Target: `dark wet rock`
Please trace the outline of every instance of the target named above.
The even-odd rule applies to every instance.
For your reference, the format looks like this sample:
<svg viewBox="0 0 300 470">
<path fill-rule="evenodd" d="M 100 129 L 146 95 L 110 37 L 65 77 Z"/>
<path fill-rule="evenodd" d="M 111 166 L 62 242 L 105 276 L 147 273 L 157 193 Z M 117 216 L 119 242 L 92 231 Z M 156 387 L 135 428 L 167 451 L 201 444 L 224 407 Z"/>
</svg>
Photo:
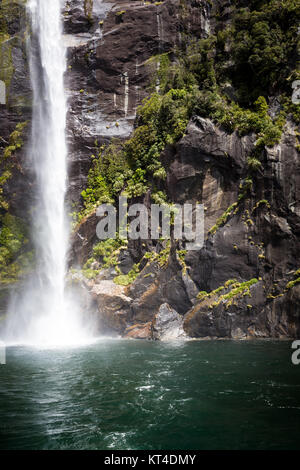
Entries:
<svg viewBox="0 0 300 470">
<path fill-rule="evenodd" d="M 103 36 L 96 48 L 96 64 L 95 76 L 102 93 L 102 100 L 105 112 L 114 112 L 126 117 L 134 115 L 137 106 L 146 95 L 146 88 L 149 83 L 152 70 L 147 61 L 152 56 L 169 51 L 179 39 L 179 22 L 176 7 L 178 2 L 169 0 L 158 5 L 135 2 L 116 5 L 108 15 L 103 26 Z M 113 102 L 114 107 L 110 106 Z"/>
<path fill-rule="evenodd" d="M 182 268 L 176 259 L 170 259 L 168 263 L 162 270 L 157 263 L 147 265 L 137 279 L 128 290 L 129 294 L 134 300 L 132 304 L 132 314 L 135 319 L 141 322 L 151 321 L 161 304 L 167 303 L 181 314 L 185 313 L 193 304 L 186 289 L 185 283 L 183 279 Z"/>
<path fill-rule="evenodd" d="M 120 251 L 119 259 L 118 257 L 119 265 L 118 263 L 119 268 L 123 274 L 128 274 L 133 267 L 133 266 L 135 263 L 135 261 L 132 254 L 129 250 L 125 249 L 124 249 Z"/>
<path fill-rule="evenodd" d="M 92 28 L 94 22 L 93 7 L 93 0 L 83 1 L 85 0 L 74 0 L 65 2 L 64 13 L 63 17 L 64 19 L 64 28 L 67 34 L 73 34 L 87 32 Z"/>
<path fill-rule="evenodd" d="M 273 299 L 267 297 L 265 287 L 261 281 L 250 288 L 251 296 L 237 297 L 232 304 L 228 307 L 224 301 L 215 306 L 218 296 L 200 302 L 184 316 L 184 330 L 189 336 L 199 338 L 207 337 L 241 339 L 275 337 L 273 338 L 296 337 L 299 333 L 299 316 L 300 312 L 299 303 L 299 288 L 295 287 L 291 290 Z"/>
<path fill-rule="evenodd" d="M 230 204 L 236 200 L 239 179 L 245 174 L 247 157 L 254 148 L 255 136 L 247 136 L 240 138 L 236 131 L 231 135 L 208 119 L 195 116 L 188 125 L 186 134 L 177 144 L 175 154 L 166 155 L 166 161 L 169 166 L 168 177 L 168 188 L 173 201 L 182 202 L 193 200 L 202 200 L 205 206 L 206 224 L 211 224 Z"/>
<path fill-rule="evenodd" d="M 91 255 L 92 247 L 97 240 L 96 227 L 99 220 L 96 214 L 96 208 L 90 215 L 83 219 L 75 230 L 72 236 L 71 242 L 71 246 L 70 259 L 73 266 L 82 266 Z"/>
<path fill-rule="evenodd" d="M 285 337 L 298 338 L 300 333 L 300 327 L 299 323 L 300 313 L 300 283 L 283 294 L 279 294 L 277 298 L 271 299 L 267 304 L 265 308 L 266 314 L 266 321 L 269 326 L 270 336 L 274 337 Z"/>
<path fill-rule="evenodd" d="M 203 337 L 232 338 L 236 339 L 239 336 L 269 336 L 266 325 L 265 316 L 262 311 L 266 298 L 262 281 L 250 287 L 250 296 L 237 295 L 232 302 L 221 300 L 219 304 L 219 295 L 215 295 L 198 302 L 184 317 L 184 330 L 189 336 L 199 338 Z"/>
</svg>

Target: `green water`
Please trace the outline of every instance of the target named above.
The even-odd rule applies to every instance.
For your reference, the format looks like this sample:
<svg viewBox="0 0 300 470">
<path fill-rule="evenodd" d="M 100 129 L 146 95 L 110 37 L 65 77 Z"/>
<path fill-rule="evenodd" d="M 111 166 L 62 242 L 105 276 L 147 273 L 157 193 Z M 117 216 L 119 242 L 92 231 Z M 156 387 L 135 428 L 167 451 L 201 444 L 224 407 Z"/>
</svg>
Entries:
<svg viewBox="0 0 300 470">
<path fill-rule="evenodd" d="M 206 449 L 288 449 L 299 448 L 300 426 L 300 366 L 291 365 L 291 342 L 235 342 L 227 341 L 175 343 L 171 344 L 118 340 L 104 340 L 92 345 L 76 349 L 44 350 L 16 347 L 7 349 L 7 365 L 0 367 L 0 449 L 179 449 L 183 450 Z"/>
</svg>

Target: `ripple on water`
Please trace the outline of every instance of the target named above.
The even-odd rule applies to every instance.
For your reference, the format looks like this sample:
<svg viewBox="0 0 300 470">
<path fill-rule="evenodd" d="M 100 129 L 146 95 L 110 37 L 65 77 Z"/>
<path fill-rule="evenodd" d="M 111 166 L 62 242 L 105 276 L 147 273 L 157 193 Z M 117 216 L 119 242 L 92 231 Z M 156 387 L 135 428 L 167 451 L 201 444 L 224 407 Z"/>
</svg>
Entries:
<svg viewBox="0 0 300 470">
<path fill-rule="evenodd" d="M 277 343 L 266 343 L 257 347 L 255 343 L 207 342 L 190 342 L 179 348 L 155 343 L 106 340 L 78 348 L 43 350 L 26 347 L 8 348 L 7 365 L 0 369 L 0 448 L 71 449 L 181 449 L 240 448 L 299 448 L 298 438 L 300 417 L 299 376 L 300 370 L 290 364 L 289 344 Z M 269 363 L 276 364 L 276 368 L 270 368 Z"/>
</svg>

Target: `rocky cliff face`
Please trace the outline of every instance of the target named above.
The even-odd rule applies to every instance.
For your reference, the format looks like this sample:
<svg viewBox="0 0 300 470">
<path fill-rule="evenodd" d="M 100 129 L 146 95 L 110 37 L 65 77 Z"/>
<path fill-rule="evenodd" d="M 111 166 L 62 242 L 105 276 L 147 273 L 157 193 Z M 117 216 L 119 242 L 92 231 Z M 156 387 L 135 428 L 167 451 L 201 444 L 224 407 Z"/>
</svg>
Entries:
<svg viewBox="0 0 300 470">
<path fill-rule="evenodd" d="M 131 286 L 123 289 L 127 297 L 126 305 L 119 306 L 107 316 L 106 303 L 100 294 L 98 298 L 99 308 L 107 325 L 126 334 L 128 324 L 151 324 L 161 305 L 167 303 L 183 316 L 185 333 L 193 337 L 239 338 L 254 337 L 296 337 L 299 333 L 299 285 L 294 282 L 297 277 L 299 246 L 299 227 L 298 203 L 292 188 L 299 185 L 297 171 L 298 159 L 293 128 L 288 122 L 280 145 L 265 154 L 264 170 L 247 196 L 238 203 L 241 182 L 247 173 L 246 157 L 255 142 L 252 135 L 241 139 L 235 134 L 228 134 L 209 121 L 195 116 L 188 126 L 186 134 L 179 142 L 168 157 L 168 189 L 175 202 L 201 200 L 206 209 L 206 239 L 202 250 L 187 252 L 184 263 L 179 259 L 174 243 L 163 266 L 156 262 L 148 263 Z M 230 205 L 232 209 L 225 220 L 222 216 Z M 217 222 L 218 227 L 213 231 L 209 231 Z M 102 284 L 101 277 L 94 284 Z M 284 181 L 289 181 L 288 190 Z"/>
<path fill-rule="evenodd" d="M 27 26 L 25 10 L 25 1 L 0 1 L 0 8 L 0 322 L 2 313 L 6 311 L 7 303 L 12 288 L 19 275 L 27 270 L 32 253 L 28 235 L 28 221 L 30 208 L 33 204 L 32 195 L 32 188 L 34 184 L 26 152 L 30 127 L 29 123 L 31 115 L 31 90 L 28 63 L 26 56 Z"/>
<path fill-rule="evenodd" d="M 68 48 L 66 83 L 69 99 L 68 138 L 70 152 L 70 178 L 69 199 L 72 210 L 80 211 L 86 202 L 80 193 L 88 187 L 91 194 L 97 185 L 94 167 L 110 155 L 110 161 L 117 165 L 121 157 L 126 160 L 129 154 L 125 141 L 139 133 L 143 151 L 150 139 L 145 130 L 152 118 L 149 110 L 146 120 L 137 111 L 143 100 L 157 92 L 159 96 L 168 96 L 168 103 L 163 102 L 160 109 L 164 110 L 171 99 L 178 102 L 174 89 L 186 93 L 189 102 L 196 102 L 190 112 L 175 109 L 175 124 L 184 122 L 182 131 L 156 134 L 159 164 L 166 174 L 161 180 L 150 174 L 142 158 L 136 163 L 129 159 L 129 171 L 125 164 L 123 172 L 140 170 L 144 171 L 141 191 L 134 190 L 130 195 L 132 202 L 144 202 L 148 208 L 156 195 L 162 193 L 164 201 L 175 203 L 203 203 L 205 212 L 205 240 L 201 251 L 185 251 L 184 243 L 176 240 L 155 242 L 147 240 L 129 241 L 128 245 L 99 246 L 96 234 L 97 219 L 93 206 L 89 205 L 73 234 L 70 264 L 84 269 L 80 279 L 98 306 L 101 329 L 130 337 L 159 339 L 172 336 L 175 331 L 198 338 L 296 337 L 299 333 L 300 296 L 299 271 L 299 232 L 300 228 L 298 126 L 295 117 L 280 104 L 281 85 L 266 85 L 264 94 L 269 106 L 254 115 L 253 100 L 246 106 L 243 89 L 238 81 L 241 74 L 238 63 L 240 50 L 236 51 L 236 43 L 230 43 L 235 15 L 244 15 L 243 19 L 260 5 L 244 2 L 224 2 L 167 0 L 159 2 L 75 0 L 64 4 L 65 41 Z M 7 21 L 8 36 L 0 40 L 2 63 L 8 43 L 13 45 L 7 70 L 12 70 L 9 84 L 2 73 L 9 89 L 8 104 L 0 106 L 1 144 L 4 151 L 18 122 L 30 121 L 30 90 L 25 42 L 26 20 L 19 1 L 19 20 Z M 5 183 L 5 193 L 14 214 L 18 215 L 19 201 L 34 183 L 24 162 L 24 147 L 11 152 L 16 161 L 12 177 Z M 285 111 L 280 137 L 275 142 L 267 141 L 265 135 L 275 128 Z M 218 107 L 230 109 L 230 121 L 238 120 L 238 126 L 228 124 Z M 219 92 L 224 105 L 206 103 Z M 1 2 L 2 8 L 15 8 L 15 2 Z M 109 164 L 99 175 L 105 179 L 111 170 Z M 105 153 L 111 142 L 117 147 L 117 152 Z M 122 181 L 119 192 L 133 183 Z M 114 199 L 117 193 L 111 191 L 105 198 Z M 92 203 L 108 202 L 95 196 Z M 260 130 L 253 116 L 264 123 Z M 245 126 L 243 121 L 251 118 L 251 125 Z M 162 119 L 167 122 L 169 116 L 166 111 Z M 109 175 L 104 182 L 110 188 Z M 240 104 L 249 109 L 246 115 Z M 257 87 L 254 76 L 252 84 Z"/>
<path fill-rule="evenodd" d="M 113 138 L 125 139 L 131 134 L 138 107 L 149 94 L 149 88 L 157 67 L 157 61 L 152 59 L 159 54 L 171 51 L 180 41 L 180 22 L 178 16 L 178 1 L 173 1 L 152 3 L 135 1 L 102 2 L 102 0 L 95 0 L 87 3 L 82 0 L 66 2 L 64 20 L 65 18 L 66 43 L 68 47 L 68 66 L 67 81 L 70 100 L 69 125 L 70 167 L 70 200 L 76 204 L 80 197 L 80 192 L 85 188 L 88 171 L 91 165 L 91 155 Z M 202 15 L 199 11 L 195 24 L 201 25 Z"/>
<path fill-rule="evenodd" d="M 9 205 L 19 214 L 24 210 L 23 191 L 29 191 L 30 179 L 27 175 L 26 160 L 24 156 L 24 152 L 20 151 L 21 144 L 17 150 L 14 133 L 18 124 L 22 127 L 22 145 L 26 144 L 29 126 L 21 125 L 30 119 L 31 111 L 31 89 L 28 65 L 26 54 L 27 27 L 25 9 L 25 2 L 20 1 L 0 2 L 0 78 L 2 85 L 2 90 L 0 104 L 0 150 L 1 154 L 0 161 L 2 173 L 5 173 L 6 168 L 11 166 L 12 176 L 0 182 L 2 196 L 9 201 Z M 6 158 L 5 149 L 7 149 L 8 158 Z M 11 163 L 9 156 L 13 161 Z"/>
</svg>

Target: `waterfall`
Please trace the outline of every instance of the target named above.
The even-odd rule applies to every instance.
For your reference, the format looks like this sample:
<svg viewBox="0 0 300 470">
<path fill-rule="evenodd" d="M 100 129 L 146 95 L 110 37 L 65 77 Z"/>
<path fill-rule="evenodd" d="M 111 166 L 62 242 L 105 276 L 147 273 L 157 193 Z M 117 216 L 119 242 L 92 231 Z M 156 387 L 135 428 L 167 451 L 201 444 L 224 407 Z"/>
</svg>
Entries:
<svg viewBox="0 0 300 470">
<path fill-rule="evenodd" d="M 9 335 L 22 341 L 41 344 L 58 344 L 77 343 L 87 336 L 80 319 L 80 315 L 72 298 L 67 294 L 65 286 L 68 243 L 68 227 L 66 216 L 65 200 L 67 185 L 67 160 L 66 127 L 67 104 L 64 86 L 64 75 L 66 68 L 66 53 L 63 41 L 61 18 L 60 0 L 29 0 L 27 9 L 31 22 L 31 38 L 29 47 L 30 67 L 33 96 L 32 132 L 29 158 L 36 177 L 36 204 L 32 225 L 37 263 L 36 271 L 21 294 L 15 298 L 11 308 L 12 312 L 9 316 L 8 329 Z"/>
<path fill-rule="evenodd" d="M 67 245 L 67 233 L 65 221 L 65 199 L 67 175 L 67 152 L 65 134 L 67 105 L 64 91 L 65 51 L 63 46 L 60 19 L 60 0 L 30 0 L 29 5 L 32 21 L 33 42 L 31 47 L 30 62 L 33 92 L 34 96 L 34 110 L 32 128 L 32 138 L 31 155 L 37 179 L 38 193 L 38 203 L 35 220 L 34 234 L 39 263 L 39 276 L 43 294 L 47 289 L 47 295 L 41 295 L 43 311 L 48 312 L 53 310 L 62 311 L 64 307 L 64 286 Z"/>
</svg>

